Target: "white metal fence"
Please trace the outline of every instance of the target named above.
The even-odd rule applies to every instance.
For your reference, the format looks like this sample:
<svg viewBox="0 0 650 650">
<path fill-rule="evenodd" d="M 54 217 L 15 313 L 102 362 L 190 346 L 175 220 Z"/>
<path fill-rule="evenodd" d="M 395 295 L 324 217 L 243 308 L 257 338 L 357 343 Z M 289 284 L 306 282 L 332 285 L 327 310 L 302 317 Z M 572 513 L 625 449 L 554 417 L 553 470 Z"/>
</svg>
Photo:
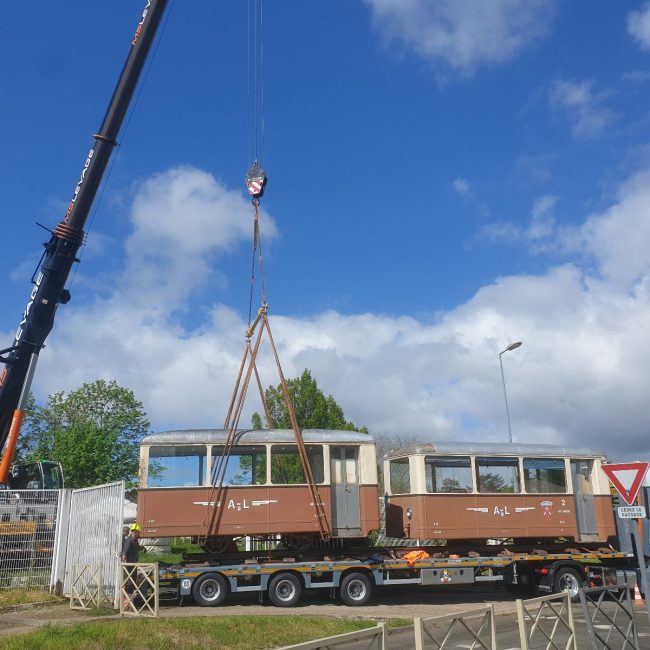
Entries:
<svg viewBox="0 0 650 650">
<path fill-rule="evenodd" d="M 575 630 L 571 599 L 568 591 L 556 594 L 524 600 L 517 599 L 516 603 L 521 646 L 522 650 L 539 647 L 550 649 L 577 650 L 577 640 Z"/>
<path fill-rule="evenodd" d="M 63 594 L 70 595 L 72 587 L 72 566 L 77 565 L 101 565 L 105 599 L 112 603 L 117 603 L 120 582 L 119 559 L 121 547 L 124 500 L 124 482 L 118 482 L 95 487 L 73 490 L 70 502 L 69 527 L 67 533 L 67 544 L 62 547 L 67 549 L 65 556 L 65 573 Z"/>
<path fill-rule="evenodd" d="M 497 650 L 494 605 L 490 604 L 484 607 L 470 611 L 424 619 L 414 618 L 415 650 L 422 650 L 431 642 L 435 648 L 442 650 L 460 647 L 487 650 Z"/>
<path fill-rule="evenodd" d="M 60 520 L 60 510 L 61 492 L 54 490 L 1 490 L 0 495 L 0 589 L 32 588 L 48 588 L 52 582 L 53 564 L 55 553 L 57 524 Z"/>
<path fill-rule="evenodd" d="M 385 624 L 380 622 L 377 626 L 356 631 L 298 644 L 280 648 L 277 650 L 331 650 L 338 647 L 341 648 L 352 645 L 356 648 L 360 648 L 359 643 L 363 643 L 362 647 L 367 650 L 385 650 Z"/>
</svg>

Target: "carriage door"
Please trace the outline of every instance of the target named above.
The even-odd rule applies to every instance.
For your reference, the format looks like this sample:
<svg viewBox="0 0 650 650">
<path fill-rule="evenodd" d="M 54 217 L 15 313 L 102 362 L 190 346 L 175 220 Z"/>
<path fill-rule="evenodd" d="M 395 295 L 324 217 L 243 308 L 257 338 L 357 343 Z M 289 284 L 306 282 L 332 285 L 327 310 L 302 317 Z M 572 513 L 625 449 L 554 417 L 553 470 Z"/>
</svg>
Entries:
<svg viewBox="0 0 650 650">
<path fill-rule="evenodd" d="M 330 459 L 332 502 L 332 532 L 334 536 L 343 537 L 360 535 L 359 479 L 357 449 L 356 447 L 330 447 Z"/>
<path fill-rule="evenodd" d="M 576 504 L 576 510 L 578 526 L 578 531 L 580 535 L 589 535 L 597 533 L 594 499 L 592 489 L 591 474 L 593 465 L 593 461 L 589 460 L 571 460 L 571 467 L 572 479 Z"/>
</svg>

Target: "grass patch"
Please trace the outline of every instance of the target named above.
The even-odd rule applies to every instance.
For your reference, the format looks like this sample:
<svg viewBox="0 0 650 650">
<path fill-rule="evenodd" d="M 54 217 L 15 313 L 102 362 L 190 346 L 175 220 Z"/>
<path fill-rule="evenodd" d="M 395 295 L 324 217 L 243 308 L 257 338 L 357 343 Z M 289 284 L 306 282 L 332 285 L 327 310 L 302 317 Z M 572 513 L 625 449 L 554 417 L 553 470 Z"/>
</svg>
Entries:
<svg viewBox="0 0 650 650">
<path fill-rule="evenodd" d="M 356 619 L 339 619 L 304 616 L 237 616 L 233 617 L 203 617 L 124 620 L 108 623 L 83 623 L 70 626 L 50 625 L 26 634 L 3 637 L 0 645 L 5 650 L 62 650 L 70 648 L 77 650 L 112 650 L 127 647 L 145 650 L 172 650 L 178 648 L 186 650 L 203 650 L 208 647 L 212 650 L 256 650 L 278 647 L 349 632 L 373 626 L 375 621 Z"/>
<path fill-rule="evenodd" d="M 175 565 L 182 563 L 184 553 L 199 553 L 204 552 L 202 548 L 192 543 L 190 539 L 180 537 L 170 539 L 170 553 L 157 553 L 141 552 L 139 558 L 139 562 L 157 562 Z"/>
<path fill-rule="evenodd" d="M 156 562 L 173 565 L 177 565 L 182 563 L 182 554 L 166 553 L 158 553 L 140 552 L 138 561 L 141 563 L 154 563 Z"/>
<path fill-rule="evenodd" d="M 51 594 L 45 591 L 37 590 L 0 590 L 0 607 L 4 607 L 39 602 L 52 602 L 63 601 L 60 597 Z"/>
<path fill-rule="evenodd" d="M 116 615 L 119 613 L 115 610 L 105 605 L 98 607 L 93 607 L 88 609 L 82 610 L 78 610 L 79 614 L 91 617 L 106 616 Z"/>
</svg>

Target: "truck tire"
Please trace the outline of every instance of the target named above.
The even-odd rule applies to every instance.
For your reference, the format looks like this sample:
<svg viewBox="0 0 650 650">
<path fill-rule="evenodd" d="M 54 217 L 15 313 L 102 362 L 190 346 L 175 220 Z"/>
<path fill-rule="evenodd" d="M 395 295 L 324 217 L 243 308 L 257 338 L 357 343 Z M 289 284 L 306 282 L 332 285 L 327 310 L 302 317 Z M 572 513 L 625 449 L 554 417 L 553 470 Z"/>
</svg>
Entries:
<svg viewBox="0 0 650 650">
<path fill-rule="evenodd" d="M 369 577 L 365 573 L 353 572 L 345 575 L 340 584 L 340 598 L 347 606 L 361 606 L 366 604 L 369 600 L 372 594 L 372 583 Z"/>
<path fill-rule="evenodd" d="M 554 579 L 554 593 L 568 592 L 572 602 L 579 602 L 579 589 L 584 585 L 584 577 L 582 577 L 576 569 L 569 567 L 562 567 L 556 571 Z"/>
<path fill-rule="evenodd" d="M 215 573 L 204 573 L 196 579 L 192 588 L 192 594 L 196 603 L 201 606 L 215 606 L 220 604 L 226 598 L 228 587 L 226 580 L 221 574 Z"/>
<path fill-rule="evenodd" d="M 278 607 L 290 607 L 295 605 L 299 600 L 302 594 L 302 584 L 300 579 L 295 574 L 287 572 L 283 572 L 273 576 L 269 584 L 269 598 L 273 604 Z"/>
</svg>

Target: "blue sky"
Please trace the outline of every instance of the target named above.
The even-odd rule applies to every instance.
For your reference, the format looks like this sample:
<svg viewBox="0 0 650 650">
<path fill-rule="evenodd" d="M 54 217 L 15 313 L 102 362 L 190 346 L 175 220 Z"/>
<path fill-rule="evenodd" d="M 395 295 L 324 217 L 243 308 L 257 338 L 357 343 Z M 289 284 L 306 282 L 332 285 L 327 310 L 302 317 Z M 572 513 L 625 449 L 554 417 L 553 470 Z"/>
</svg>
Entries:
<svg viewBox="0 0 650 650">
<path fill-rule="evenodd" d="M 650 313 L 647 291 L 649 216 L 650 4 L 537 0 L 335 0 L 325 3 L 277 0 L 264 3 L 265 165 L 270 181 L 263 203 L 264 248 L 271 313 L 289 377 L 309 367 L 326 392 L 334 395 L 351 419 L 379 433 L 423 439 L 504 439 L 506 425 L 497 354 L 515 339 L 524 346 L 504 356 L 515 440 L 594 444 L 621 458 L 650 453 L 645 397 L 650 357 L 645 339 Z M 74 301 L 60 310 L 34 385 L 40 397 L 103 376 L 134 388 L 156 427 L 220 424 L 236 371 L 248 304 L 251 211 L 242 181 L 250 161 L 247 80 L 247 2 L 175 2 L 97 211 L 72 289 Z M 60 219 L 123 62 L 142 3 L 50 2 L 36 1 L 27 15 L 19 5 L 4 7 L 0 38 L 3 136 L 0 140 L 0 190 L 4 199 L 4 244 L 0 272 L 4 298 L 0 326 L 8 345 L 29 292 L 29 282 L 45 234 L 34 222 L 53 227 Z"/>
</svg>

